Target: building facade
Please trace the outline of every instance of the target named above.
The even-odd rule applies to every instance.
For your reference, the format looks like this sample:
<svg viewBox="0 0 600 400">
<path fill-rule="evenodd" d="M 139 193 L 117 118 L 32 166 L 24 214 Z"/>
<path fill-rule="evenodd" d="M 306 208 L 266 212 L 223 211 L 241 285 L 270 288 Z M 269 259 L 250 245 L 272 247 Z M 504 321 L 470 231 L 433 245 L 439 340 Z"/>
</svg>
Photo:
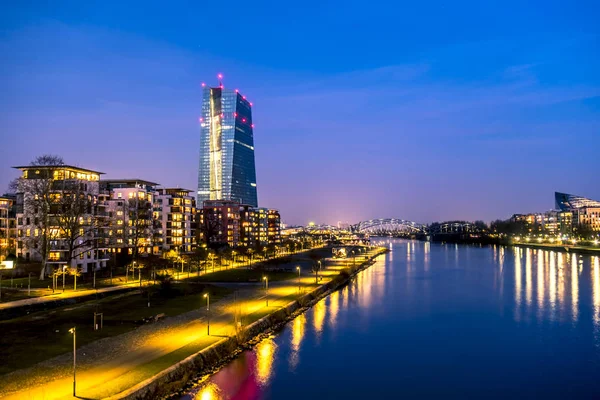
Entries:
<svg viewBox="0 0 600 400">
<path fill-rule="evenodd" d="M 163 255 L 170 253 L 182 254 L 192 252 L 196 245 L 196 205 L 192 190 L 188 190 L 179 188 L 158 188 L 154 193 L 154 200 L 153 215 L 157 228 L 155 244 Z"/>
<path fill-rule="evenodd" d="M 258 205 L 255 164 L 252 114 L 251 110 L 252 104 L 236 90 L 225 90 L 222 85 L 218 87 L 204 87 L 203 94 L 202 115 L 200 119 L 200 149 L 197 203 L 200 207 L 206 200 L 225 200 L 234 201 L 256 207 Z"/>
<path fill-rule="evenodd" d="M 254 207 L 231 201 L 205 201 L 203 206 L 199 213 L 199 227 L 202 233 L 200 240 L 210 245 L 226 244 L 232 247 L 244 246 L 250 248 L 272 244 L 277 244 L 281 242 L 280 216 L 278 210 Z"/>
<path fill-rule="evenodd" d="M 157 183 L 139 179 L 114 179 L 114 180 L 101 180 L 101 203 L 105 203 L 106 209 L 107 223 L 105 227 L 105 239 L 112 253 L 124 253 L 135 258 L 139 255 L 159 253 L 159 249 L 155 242 L 156 231 L 158 227 L 153 218 L 154 194 Z"/>
<path fill-rule="evenodd" d="M 4 261 L 9 254 L 15 254 L 16 248 L 17 227 L 16 226 L 16 195 L 5 195 L 0 197 L 0 261 Z"/>
<path fill-rule="evenodd" d="M 593 200 L 585 197 L 571 194 L 556 192 L 555 195 L 555 200 L 556 208 L 561 212 L 570 214 L 572 225 L 575 230 L 581 231 L 585 229 L 595 232 L 600 232 L 600 201 Z"/>
<path fill-rule="evenodd" d="M 99 202 L 99 188 L 100 172 L 67 165 L 27 166 L 13 167 L 24 172 L 18 183 L 18 191 L 16 195 L 17 241 L 16 251 L 18 256 L 27 260 L 45 263 L 47 273 L 62 267 L 76 268 L 84 273 L 105 267 L 108 259 L 107 249 L 100 233 L 101 229 L 99 222 L 104 214 L 103 204 Z"/>
</svg>

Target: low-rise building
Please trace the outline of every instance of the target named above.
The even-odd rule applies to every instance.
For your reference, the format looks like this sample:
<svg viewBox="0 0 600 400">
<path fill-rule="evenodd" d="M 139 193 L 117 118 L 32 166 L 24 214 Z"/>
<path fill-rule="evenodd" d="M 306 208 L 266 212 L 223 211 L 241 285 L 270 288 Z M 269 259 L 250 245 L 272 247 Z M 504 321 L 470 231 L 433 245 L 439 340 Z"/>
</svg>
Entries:
<svg viewBox="0 0 600 400">
<path fill-rule="evenodd" d="M 157 221 L 158 231 L 156 237 L 159 251 L 165 254 L 172 252 L 179 254 L 192 252 L 196 245 L 196 208 L 195 197 L 191 194 L 195 191 L 179 188 L 160 188 L 155 191 L 155 197 L 153 211 L 154 220 Z"/>
<path fill-rule="evenodd" d="M 112 179 L 101 181 L 101 194 L 106 205 L 108 225 L 106 229 L 106 239 L 112 253 L 124 253 L 135 258 L 138 255 L 158 253 L 159 249 L 155 243 L 155 232 L 156 228 L 153 216 L 154 194 L 157 183 L 139 179 Z"/>
<path fill-rule="evenodd" d="M 281 239 L 280 216 L 278 210 L 254 207 L 227 200 L 211 200 L 204 202 L 203 206 L 199 213 L 199 223 L 202 233 L 201 240 L 210 245 L 226 244 L 232 247 L 243 246 L 250 248 L 280 243 Z"/>
<path fill-rule="evenodd" d="M 107 250 L 101 238 L 98 216 L 103 214 L 103 205 L 99 203 L 99 184 L 101 172 L 68 165 L 46 165 L 44 166 L 23 166 L 13 167 L 24 172 L 18 183 L 18 190 L 16 196 L 17 214 L 17 256 L 29 260 L 42 262 L 46 267 L 46 273 L 65 266 L 75 268 L 84 273 L 105 267 L 108 259 Z"/>
<path fill-rule="evenodd" d="M 6 194 L 0 197 L 0 261 L 5 260 L 9 254 L 15 254 L 16 248 L 16 238 L 17 234 L 16 219 L 16 195 L 10 194 Z"/>
<path fill-rule="evenodd" d="M 228 245 L 232 247 L 237 247 L 240 243 L 240 222 L 241 218 L 239 202 L 227 200 L 208 200 L 203 202 L 202 208 L 199 211 L 199 228 L 201 231 L 201 240 L 210 245 Z M 251 213 L 246 215 L 248 219 Z M 249 230 L 245 229 L 244 232 L 249 232 Z M 248 228 L 248 223 L 244 228 Z"/>
</svg>

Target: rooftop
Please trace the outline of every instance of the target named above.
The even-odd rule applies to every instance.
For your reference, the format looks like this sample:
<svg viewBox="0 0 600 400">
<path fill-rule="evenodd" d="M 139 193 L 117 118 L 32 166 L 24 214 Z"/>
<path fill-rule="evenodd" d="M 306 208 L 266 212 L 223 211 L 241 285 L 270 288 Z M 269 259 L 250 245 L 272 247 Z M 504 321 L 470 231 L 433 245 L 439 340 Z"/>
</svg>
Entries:
<svg viewBox="0 0 600 400">
<path fill-rule="evenodd" d="M 64 164 L 62 165 L 34 165 L 18 166 L 14 166 L 11 168 L 22 170 L 22 171 L 29 170 L 49 170 L 66 169 L 78 172 L 91 173 L 97 174 L 101 175 L 105 173 L 94 170 L 87 169 L 71 165 Z"/>
</svg>

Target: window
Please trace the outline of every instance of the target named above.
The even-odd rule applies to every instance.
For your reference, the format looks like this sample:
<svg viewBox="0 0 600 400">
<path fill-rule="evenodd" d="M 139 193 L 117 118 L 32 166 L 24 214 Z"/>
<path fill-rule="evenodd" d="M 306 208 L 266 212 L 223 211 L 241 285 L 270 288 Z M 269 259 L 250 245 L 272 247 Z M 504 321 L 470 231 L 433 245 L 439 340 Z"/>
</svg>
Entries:
<svg viewBox="0 0 600 400">
<path fill-rule="evenodd" d="M 118 219 L 117 221 L 117 225 L 123 225 L 123 220 L 122 219 Z"/>
<path fill-rule="evenodd" d="M 123 215 L 123 211 L 117 211 L 117 215 L 120 216 L 122 216 Z"/>
<path fill-rule="evenodd" d="M 120 199 L 122 198 L 122 193 L 120 192 L 118 193 L 117 194 L 117 198 Z"/>
</svg>

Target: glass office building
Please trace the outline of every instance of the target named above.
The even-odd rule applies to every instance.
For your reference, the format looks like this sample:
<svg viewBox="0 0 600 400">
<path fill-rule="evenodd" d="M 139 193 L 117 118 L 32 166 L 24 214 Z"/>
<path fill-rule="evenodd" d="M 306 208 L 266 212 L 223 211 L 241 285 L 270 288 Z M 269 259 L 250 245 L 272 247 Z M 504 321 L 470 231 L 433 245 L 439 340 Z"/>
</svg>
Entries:
<svg viewBox="0 0 600 400">
<path fill-rule="evenodd" d="M 200 145 L 199 176 L 198 180 L 197 203 L 200 208 L 205 200 L 231 200 L 256 207 L 258 206 L 257 195 L 251 103 L 236 90 L 227 90 L 222 87 L 203 87 L 203 94 L 202 115 L 200 119 L 201 132 Z"/>
<path fill-rule="evenodd" d="M 572 211 L 583 208 L 596 208 L 600 207 L 600 202 L 581 196 L 563 193 L 555 192 L 555 201 L 556 209 L 563 211 Z"/>
</svg>

